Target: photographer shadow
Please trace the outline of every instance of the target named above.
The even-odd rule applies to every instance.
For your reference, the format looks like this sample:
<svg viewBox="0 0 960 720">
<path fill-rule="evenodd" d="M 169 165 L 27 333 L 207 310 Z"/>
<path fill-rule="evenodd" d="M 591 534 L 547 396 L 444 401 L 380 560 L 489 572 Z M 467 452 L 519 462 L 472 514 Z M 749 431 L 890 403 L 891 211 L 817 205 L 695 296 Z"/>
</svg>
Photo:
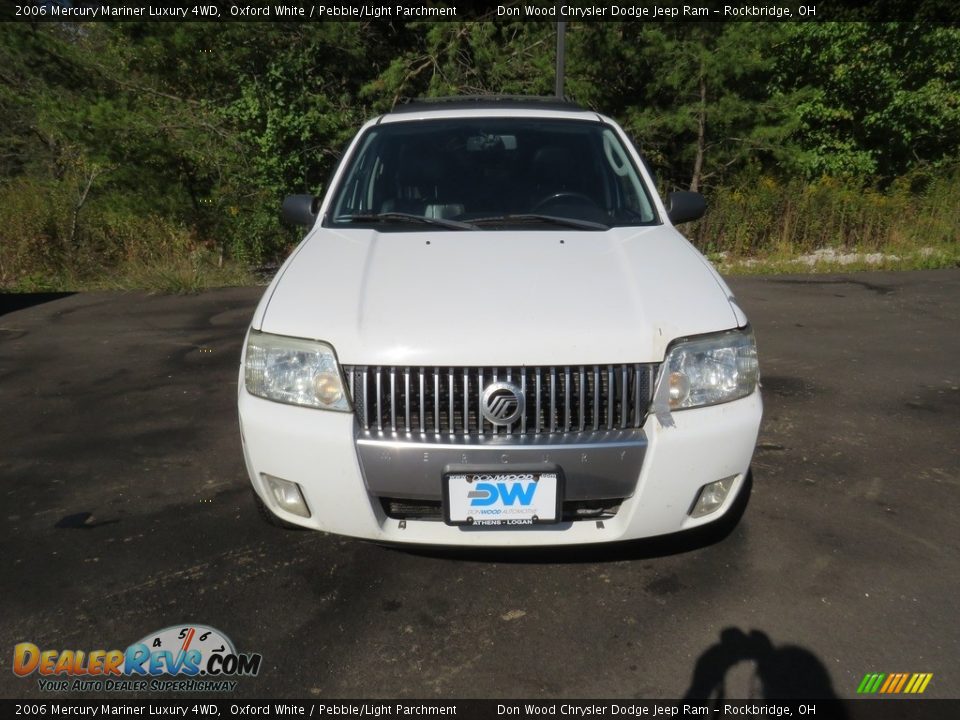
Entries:
<svg viewBox="0 0 960 720">
<path fill-rule="evenodd" d="M 728 627 L 721 631 L 720 641 L 704 651 L 695 664 L 689 688 L 683 699 L 713 700 L 718 707 L 722 700 L 745 698 L 738 689 L 731 698 L 730 687 L 735 676 L 741 675 L 735 668 L 743 663 L 752 664 L 753 668 L 747 699 L 838 700 L 828 673 L 822 662 L 810 651 L 795 645 L 774 646 L 768 635 L 758 630 L 751 630 L 748 635 L 738 628 Z M 837 702 L 830 717 L 846 718 L 846 714 Z"/>
</svg>

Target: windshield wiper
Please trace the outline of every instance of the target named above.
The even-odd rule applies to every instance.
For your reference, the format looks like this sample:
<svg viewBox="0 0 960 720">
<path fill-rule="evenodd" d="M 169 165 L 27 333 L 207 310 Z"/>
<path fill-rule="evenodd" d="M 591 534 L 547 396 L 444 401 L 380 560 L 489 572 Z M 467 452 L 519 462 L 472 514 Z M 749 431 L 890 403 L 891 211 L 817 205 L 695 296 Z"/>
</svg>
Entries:
<svg viewBox="0 0 960 720">
<path fill-rule="evenodd" d="M 427 217 L 410 213 L 396 212 L 385 212 L 381 213 L 365 213 L 342 216 L 335 219 L 339 222 L 374 223 L 412 223 L 433 225 L 456 230 L 479 230 L 474 224 L 443 218 L 437 218 Z"/>
<path fill-rule="evenodd" d="M 531 222 L 542 222 L 585 230 L 609 230 L 608 226 L 601 223 L 580 219 L 543 214 L 527 213 L 512 214 L 474 219 L 470 222 L 477 225 L 518 222 L 522 223 Z"/>
</svg>

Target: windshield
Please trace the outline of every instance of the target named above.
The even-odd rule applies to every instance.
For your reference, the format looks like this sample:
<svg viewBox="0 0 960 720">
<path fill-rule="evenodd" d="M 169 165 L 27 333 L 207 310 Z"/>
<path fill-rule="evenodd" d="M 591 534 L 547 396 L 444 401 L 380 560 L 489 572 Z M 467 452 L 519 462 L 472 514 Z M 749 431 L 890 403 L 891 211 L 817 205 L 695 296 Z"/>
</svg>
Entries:
<svg viewBox="0 0 960 720">
<path fill-rule="evenodd" d="M 612 129 L 600 122 L 533 118 L 466 118 L 393 122 L 372 126 L 361 139 L 336 190 L 326 224 L 336 226 L 376 225 L 391 230 L 460 229 L 496 229 L 521 225 L 526 228 L 604 230 L 612 226 L 658 224 L 658 220 L 648 193 L 626 149 Z"/>
</svg>

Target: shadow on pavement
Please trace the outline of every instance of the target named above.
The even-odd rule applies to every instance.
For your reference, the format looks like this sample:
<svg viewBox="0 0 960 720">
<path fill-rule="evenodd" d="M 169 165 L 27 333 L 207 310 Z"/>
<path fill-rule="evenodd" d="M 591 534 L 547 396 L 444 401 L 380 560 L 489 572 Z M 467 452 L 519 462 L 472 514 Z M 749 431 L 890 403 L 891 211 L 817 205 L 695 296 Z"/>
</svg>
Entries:
<svg viewBox="0 0 960 720">
<path fill-rule="evenodd" d="M 28 308 L 37 305 L 71 296 L 76 293 L 68 292 L 47 292 L 45 293 L 0 293 L 0 316 L 12 312 Z"/>
<path fill-rule="evenodd" d="M 785 699 L 826 700 L 837 699 L 828 673 L 824 665 L 812 652 L 795 645 L 774 646 L 769 636 L 759 630 L 751 630 L 748 634 L 736 627 L 728 627 L 720 632 L 720 641 L 703 652 L 695 664 L 689 688 L 684 695 L 684 699 L 712 700 L 716 703 L 715 708 L 719 708 L 721 701 L 729 699 L 744 699 L 744 694 L 731 675 L 738 675 L 733 669 L 742 663 L 752 664 L 753 675 L 747 684 L 750 689 L 745 699 Z M 833 708 L 832 717 L 846 718 L 840 706 Z M 730 691 L 731 681 L 734 685 L 732 695 Z"/>
<path fill-rule="evenodd" d="M 118 523 L 120 520 L 98 520 L 89 512 L 82 512 L 65 516 L 56 522 L 54 527 L 58 529 L 78 529 L 89 530 L 98 527 Z"/>
</svg>

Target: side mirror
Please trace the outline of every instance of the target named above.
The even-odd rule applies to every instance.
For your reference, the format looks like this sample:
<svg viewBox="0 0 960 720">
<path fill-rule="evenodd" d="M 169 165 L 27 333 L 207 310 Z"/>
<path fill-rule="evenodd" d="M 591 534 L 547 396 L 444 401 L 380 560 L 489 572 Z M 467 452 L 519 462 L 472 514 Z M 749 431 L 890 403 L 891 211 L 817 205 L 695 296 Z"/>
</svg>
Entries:
<svg viewBox="0 0 960 720">
<path fill-rule="evenodd" d="M 700 219 L 706 212 L 706 200 L 700 193 L 688 191 L 677 191 L 667 194 L 667 213 L 670 220 L 674 225 Z"/>
<path fill-rule="evenodd" d="M 289 195 L 283 200 L 281 214 L 283 220 L 291 224 L 310 227 L 315 223 L 321 200 L 319 197 L 307 194 Z"/>
</svg>

